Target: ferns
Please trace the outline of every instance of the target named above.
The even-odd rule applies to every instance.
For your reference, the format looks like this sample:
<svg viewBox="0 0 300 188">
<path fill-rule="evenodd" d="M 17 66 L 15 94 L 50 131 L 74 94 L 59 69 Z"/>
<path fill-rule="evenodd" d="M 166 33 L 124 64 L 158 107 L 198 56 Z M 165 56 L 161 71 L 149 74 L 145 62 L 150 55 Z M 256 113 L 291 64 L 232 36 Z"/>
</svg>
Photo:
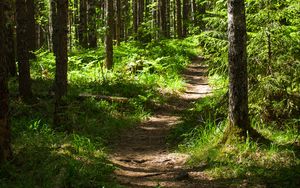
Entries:
<svg viewBox="0 0 300 188">
<path fill-rule="evenodd" d="M 297 1 L 289 0 L 280 1 L 274 0 L 265 1 L 263 0 L 246 0 L 248 40 L 248 60 L 250 99 L 250 111 L 253 116 L 260 116 L 265 123 L 274 122 L 278 125 L 288 123 L 290 119 L 296 118 L 297 114 L 299 115 L 300 102 L 299 98 L 300 94 L 300 34 L 300 21 L 299 17 L 300 9 L 300 5 Z M 204 20 L 208 29 L 199 35 L 198 39 L 203 47 L 203 52 L 205 56 L 209 58 L 210 74 L 218 74 L 227 77 L 227 55 L 228 51 L 227 44 L 227 29 L 226 4 L 221 1 L 211 1 L 207 7 L 210 8 L 205 16 Z"/>
</svg>

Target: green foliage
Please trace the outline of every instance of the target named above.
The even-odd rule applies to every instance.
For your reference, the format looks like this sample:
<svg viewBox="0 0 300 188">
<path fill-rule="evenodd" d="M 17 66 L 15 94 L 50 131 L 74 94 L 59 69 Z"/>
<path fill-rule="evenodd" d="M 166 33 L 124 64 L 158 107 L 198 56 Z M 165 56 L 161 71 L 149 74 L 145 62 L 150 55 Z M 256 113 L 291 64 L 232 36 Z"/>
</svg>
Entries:
<svg viewBox="0 0 300 188">
<path fill-rule="evenodd" d="M 88 138 L 74 133 L 72 134 L 66 134 L 53 131 L 48 124 L 44 123 L 40 120 L 25 121 L 23 120 L 18 120 L 19 127 L 14 122 L 14 143 L 14 159 L 2 167 L 0 171 L 1 176 L 0 183 L 0 187 L 67 187 L 98 187 L 107 186 L 110 174 L 114 168 L 106 159 L 104 148 L 96 142 L 92 141 Z"/>
<path fill-rule="evenodd" d="M 299 85 L 299 76 L 298 72 L 300 71 L 299 60 L 300 49 L 298 45 L 300 41 L 299 28 L 300 30 L 299 19 L 292 15 L 300 14 L 300 5 L 294 1 L 249 1 L 248 18 L 249 43 L 248 47 L 249 61 L 250 102 L 252 106 L 257 107 L 251 111 L 258 116 L 266 123 L 270 122 L 280 128 L 284 127 L 289 128 L 289 123 L 291 119 L 298 118 L 300 102 L 299 97 L 300 90 Z"/>
<path fill-rule="evenodd" d="M 277 126 L 279 128 L 291 126 L 295 119 L 299 119 L 298 115 L 300 111 L 300 89 L 299 68 L 300 62 L 299 57 L 300 51 L 299 46 L 300 38 L 299 34 L 300 24 L 299 19 L 296 15 L 300 13 L 300 5 L 295 1 L 286 0 L 284 1 L 256 1 L 248 0 L 246 2 L 248 38 L 248 53 L 249 83 L 250 91 L 249 98 L 251 115 L 256 119 L 260 119 L 264 123 Z M 223 1 L 212 1 L 208 6 L 207 14 L 204 19 L 207 24 L 208 30 L 198 35 L 198 39 L 203 48 L 203 54 L 209 59 L 210 75 L 217 74 L 227 76 L 227 58 L 228 49 L 226 31 L 227 24 L 226 5 Z M 297 122 L 294 127 L 298 126 Z"/>
<path fill-rule="evenodd" d="M 184 112 L 183 122 L 172 131 L 169 140 L 178 142 L 180 150 L 192 154 L 190 165 L 203 165 L 205 173 L 215 178 L 230 180 L 229 185 L 242 184 L 245 178 L 255 186 L 262 183 L 272 187 L 299 187 L 299 157 L 300 67 L 300 18 L 299 20 L 300 4 L 294 0 L 246 0 L 248 39 L 249 101 L 251 124 L 274 143 L 268 146 L 262 146 L 249 140 L 245 143 L 237 143 L 230 145 L 218 145 L 227 121 L 227 87 L 228 83 L 227 66 L 227 21 L 226 0 L 197 0 L 198 6 L 206 12 L 195 17 L 199 18 L 198 28 L 190 27 L 192 33 L 202 32 L 183 40 L 150 40 L 158 33 L 158 28 L 150 29 L 153 19 L 148 15 L 139 30 L 137 36 L 132 36 L 139 41 L 131 39 L 114 48 L 114 68 L 111 72 L 104 68 L 104 46 L 100 45 L 98 49 L 77 49 L 74 41 L 69 53 L 69 65 L 68 70 L 69 90 L 63 115 L 66 117 L 60 128 L 61 132 L 54 129 L 52 124 L 53 112 L 53 101 L 52 92 L 55 69 L 55 59 L 52 53 L 42 49 L 36 52 L 37 58 L 31 62 L 34 95 L 37 97 L 33 105 L 25 104 L 17 98 L 17 80 L 10 80 L 12 138 L 14 159 L 0 168 L 0 187 L 117 187 L 109 177 L 115 168 L 107 160 L 105 147 L 118 137 L 121 130 L 137 124 L 154 111 L 152 104 L 162 104 L 167 100 L 166 95 L 181 91 L 184 87 L 184 80 L 179 74 L 189 62 L 189 58 L 198 55 L 200 51 L 209 65 L 209 84 L 215 88 L 212 95 L 195 102 L 192 108 Z M 45 31 L 48 26 L 49 0 L 36 1 L 37 10 L 36 21 Z M 86 93 L 94 95 L 128 98 L 128 102 L 123 103 L 96 99 L 96 97 L 78 97 Z M 104 20 L 96 18 L 99 38 L 103 38 L 106 29 Z M 73 24 L 70 37 L 75 38 L 75 28 Z M 75 10 L 74 1 L 70 1 L 70 10 Z M 130 24 L 130 16 L 123 21 Z M 97 14 L 101 15 L 99 7 L 96 7 Z M 158 6 L 153 2 L 149 7 Z"/>
<path fill-rule="evenodd" d="M 176 142 L 180 144 L 179 148 L 180 148 L 184 151 L 190 148 L 196 149 L 197 148 L 205 148 L 208 141 L 218 142 L 225 124 L 227 117 L 227 108 L 226 87 L 224 90 L 224 81 L 225 80 L 221 81 L 214 78 L 209 81 L 211 85 L 215 87 L 214 93 L 212 96 L 208 96 L 197 101 L 192 108 L 187 111 L 184 115 L 184 121 L 173 129 L 169 137 L 169 142 Z"/>
<path fill-rule="evenodd" d="M 191 154 L 190 165 L 201 168 L 208 175 L 218 179 L 225 179 L 229 181 L 227 185 L 237 186 L 242 184 L 246 181 L 248 186 L 266 185 L 272 187 L 299 187 L 299 141 L 300 85 L 299 74 L 300 70 L 299 45 L 300 40 L 299 36 L 300 22 L 298 15 L 300 11 L 299 2 L 290 0 L 280 1 L 271 0 L 267 1 L 246 0 L 248 40 L 249 96 L 249 105 L 251 124 L 262 134 L 274 142 L 268 146 L 262 146 L 248 139 L 246 143 L 236 143 L 229 145 L 219 144 L 224 128 L 227 123 L 227 110 L 228 96 L 225 95 L 228 85 L 227 69 L 228 55 L 226 1 L 200 1 L 206 4 L 206 14 L 202 17 L 207 29 L 195 37 L 202 47 L 201 51 L 204 57 L 208 59 L 209 71 L 209 82 L 214 88 L 214 94 L 196 102 L 193 108 L 186 112 L 184 121 L 173 130 L 169 141 L 178 141 L 180 150 Z"/>
<path fill-rule="evenodd" d="M 50 9 L 49 4 L 50 6 L 49 0 L 44 0 L 40 1 L 36 0 L 34 2 L 36 8 L 35 9 L 35 17 L 36 23 L 40 25 L 42 29 L 46 30 L 47 27 L 49 23 L 49 19 L 48 21 Z"/>
<path fill-rule="evenodd" d="M 180 124 L 172 131 L 172 135 L 169 137 L 170 141 L 175 141 L 179 142 L 179 150 L 191 154 L 189 165 L 199 168 L 207 175 L 215 179 L 226 182 L 226 186 L 236 186 L 242 184 L 246 181 L 249 186 L 267 185 L 273 187 L 299 187 L 299 171 L 300 173 L 299 147 L 291 145 L 297 137 L 297 131 L 291 126 L 283 130 L 279 130 L 265 124 L 262 125 L 260 121 L 252 117 L 252 125 L 259 129 L 260 132 L 273 141 L 273 144 L 266 146 L 259 145 L 248 138 L 245 143 L 236 142 L 229 144 L 219 144 L 227 123 L 227 108 L 226 88 L 223 87 L 229 82 L 224 77 L 215 75 L 210 79 L 210 83 L 215 89 L 213 94 L 197 101 L 192 109 L 188 110 L 185 115 L 184 121 Z"/>
<path fill-rule="evenodd" d="M 14 159 L 2 167 L 0 171 L 0 187 L 118 187 L 111 178 L 111 174 L 114 168 L 107 159 L 106 147 L 116 139 L 122 130 L 138 124 L 152 112 L 152 104 L 165 102 L 165 94 L 177 92 L 183 88 L 184 82 L 180 74 L 181 70 L 189 63 L 189 56 L 196 55 L 195 48 L 196 44 L 191 38 L 183 41 L 174 40 L 156 41 L 145 45 L 134 41 L 122 44 L 115 48 L 115 54 L 114 58 L 115 64 L 114 70 L 108 72 L 104 67 L 104 46 L 97 50 L 73 50 L 69 55 L 68 80 L 69 80 L 68 95 L 65 99 L 66 104 L 63 110 L 64 119 L 58 130 L 52 125 L 54 109 L 52 91 L 55 69 L 55 59 L 52 53 L 41 50 L 36 52 L 37 58 L 31 62 L 32 86 L 36 98 L 33 104 L 24 104 L 17 96 L 17 90 L 18 86 L 16 80 L 10 80 L 11 106 L 12 141 L 14 154 Z M 92 97 L 79 97 L 80 94 L 91 94 L 125 98 L 129 101 L 123 102 L 102 100 Z"/>
</svg>

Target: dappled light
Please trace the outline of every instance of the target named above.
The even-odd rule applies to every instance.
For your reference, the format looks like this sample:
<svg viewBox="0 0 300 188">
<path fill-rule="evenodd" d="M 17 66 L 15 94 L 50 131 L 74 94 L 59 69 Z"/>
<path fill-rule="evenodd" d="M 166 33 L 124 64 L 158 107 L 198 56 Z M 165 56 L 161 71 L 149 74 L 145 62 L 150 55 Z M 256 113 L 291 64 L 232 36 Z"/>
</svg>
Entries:
<svg viewBox="0 0 300 188">
<path fill-rule="evenodd" d="M 258 187 L 300 188 L 300 17 L 300 4 L 298 0 L 66 0 L 1 0 L 0 5 L 0 188 L 143 188 L 147 187 L 160 188 Z"/>
</svg>

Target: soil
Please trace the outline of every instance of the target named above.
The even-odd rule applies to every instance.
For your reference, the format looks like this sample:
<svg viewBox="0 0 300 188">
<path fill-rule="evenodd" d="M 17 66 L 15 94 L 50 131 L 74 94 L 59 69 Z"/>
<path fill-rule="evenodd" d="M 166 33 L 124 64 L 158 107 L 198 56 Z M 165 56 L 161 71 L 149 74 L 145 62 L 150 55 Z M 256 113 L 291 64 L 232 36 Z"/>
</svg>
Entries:
<svg viewBox="0 0 300 188">
<path fill-rule="evenodd" d="M 207 69 L 202 58 L 197 56 L 182 74 L 186 81 L 186 90 L 174 99 L 169 100 L 162 106 L 147 120 L 136 127 L 125 132 L 121 136 L 115 143 L 110 156 L 110 160 L 117 168 L 114 174 L 118 182 L 125 187 L 188 187 L 216 187 L 205 174 L 201 168 L 191 169 L 185 165 L 190 155 L 175 152 L 168 146 L 166 139 L 172 127 L 181 122 L 181 112 L 192 106 L 193 102 L 211 93 L 211 89 L 208 85 L 206 75 Z"/>
</svg>

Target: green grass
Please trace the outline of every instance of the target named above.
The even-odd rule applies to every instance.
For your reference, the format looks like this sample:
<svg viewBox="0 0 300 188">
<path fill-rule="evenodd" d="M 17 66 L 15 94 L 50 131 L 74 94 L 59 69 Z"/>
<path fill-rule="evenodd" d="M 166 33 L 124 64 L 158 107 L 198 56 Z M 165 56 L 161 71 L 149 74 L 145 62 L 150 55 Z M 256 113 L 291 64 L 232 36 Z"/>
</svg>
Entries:
<svg viewBox="0 0 300 188">
<path fill-rule="evenodd" d="M 118 187 L 111 176 L 114 167 L 107 159 L 107 154 L 110 146 L 124 129 L 137 125 L 147 117 L 155 110 L 154 106 L 166 102 L 168 96 L 175 94 L 183 89 L 184 81 L 180 74 L 192 57 L 200 52 L 204 53 L 204 57 L 210 57 L 209 64 L 209 83 L 214 89 L 213 94 L 195 102 L 193 107 L 182 114 L 184 121 L 173 130 L 169 137 L 171 145 L 177 144 L 180 151 L 191 154 L 190 166 L 204 166 L 204 172 L 216 181 L 235 186 L 243 184 L 245 179 L 250 185 L 255 186 L 261 184 L 273 187 L 299 187 L 299 149 L 292 144 L 299 142 L 298 131 L 299 120 L 297 116 L 298 86 L 292 85 L 285 89 L 281 87 L 285 82 L 285 77 L 258 77 L 260 83 L 255 85 L 250 79 L 250 113 L 252 125 L 268 138 L 273 141 L 273 145 L 263 146 L 249 140 L 245 143 L 237 143 L 229 145 L 218 145 L 227 122 L 227 91 L 228 79 L 226 75 L 226 64 L 222 62 L 225 58 L 223 46 L 213 41 L 205 47 L 210 48 L 209 53 L 217 53 L 218 45 L 222 46 L 222 54 L 205 54 L 207 49 L 198 47 L 198 42 L 206 42 L 202 35 L 181 40 L 173 40 L 155 41 L 145 44 L 132 41 L 115 48 L 115 65 L 113 70 L 109 71 L 103 68 L 104 64 L 104 50 L 103 46 L 96 50 L 74 50 L 69 55 L 69 92 L 65 100 L 67 104 L 64 108 L 63 121 L 58 130 L 53 125 L 53 96 L 49 95 L 54 80 L 55 63 L 53 54 L 42 50 L 37 52 L 37 59 L 31 62 L 32 67 L 33 89 L 36 98 L 34 104 L 25 104 L 17 96 L 17 80 L 11 78 L 9 87 L 11 92 L 10 107 L 14 159 L 0 168 L 0 187 Z M 77 97 L 83 93 L 121 97 L 128 98 L 128 102 L 111 102 L 90 97 L 82 98 Z M 269 114 L 273 115 L 271 120 L 267 118 Z"/>
<path fill-rule="evenodd" d="M 173 130 L 169 140 L 178 143 L 178 147 L 179 151 L 191 154 L 189 165 L 195 167 L 200 166 L 206 175 L 210 176 L 215 182 L 223 183 L 227 186 L 237 186 L 245 183 L 245 180 L 249 186 L 265 185 L 269 187 L 299 187 L 300 171 L 299 146 L 293 144 L 299 142 L 299 133 L 296 126 L 297 121 L 285 121 L 286 124 L 279 130 L 277 125 L 273 121 L 267 122 L 260 119 L 250 104 L 251 116 L 251 124 L 265 136 L 272 141 L 272 145 L 261 145 L 248 139 L 244 144 L 239 142 L 228 144 L 219 144 L 225 128 L 227 124 L 227 99 L 225 94 L 227 90 L 225 86 L 229 83 L 225 77 L 214 74 L 209 77 L 209 82 L 214 89 L 213 94 L 197 101 L 192 108 L 185 113 L 184 121 Z"/>
<path fill-rule="evenodd" d="M 265 36 L 265 31 L 262 27 L 250 28 L 248 46 L 249 108 L 251 123 L 259 132 L 272 141 L 272 144 L 267 146 L 261 145 L 249 140 L 245 143 L 233 143 L 229 145 L 220 145 L 219 142 L 222 137 L 224 128 L 227 124 L 228 98 L 225 94 L 228 90 L 228 43 L 224 33 L 226 28 L 219 24 L 219 19 L 208 18 L 208 24 L 211 29 L 203 32 L 194 38 L 202 45 L 201 54 L 208 59 L 209 71 L 209 83 L 214 89 L 213 95 L 197 101 L 191 109 L 185 112 L 184 121 L 175 128 L 169 138 L 170 142 L 178 143 L 180 151 L 191 154 L 190 166 L 204 166 L 204 172 L 218 182 L 225 182 L 226 186 L 232 185 L 237 186 L 244 184 L 255 187 L 261 184 L 270 187 L 300 187 L 299 130 L 300 123 L 299 118 L 300 101 L 299 78 L 299 57 L 294 48 L 286 48 L 283 44 L 287 45 L 299 39 L 297 35 L 291 40 L 283 36 L 283 29 L 286 33 L 295 32 L 283 27 L 272 34 L 272 41 L 277 43 L 272 43 L 272 62 L 268 63 L 267 43 L 262 42 Z M 261 18 L 248 14 L 248 18 L 259 26 L 261 25 Z M 249 27 L 253 26 L 250 22 Z"/>
<path fill-rule="evenodd" d="M 114 167 L 107 162 L 105 150 L 99 141 L 89 139 L 88 137 L 74 133 L 68 134 L 53 131 L 47 124 L 44 124 L 39 120 L 27 124 L 26 130 L 22 131 L 18 135 L 14 135 L 13 140 L 14 157 L 12 161 L 2 167 L 0 173 L 1 173 L 0 186 L 3 187 L 45 187 L 98 187 L 109 185 L 109 187 L 114 184 L 107 182 L 111 179 L 109 176 Z M 26 126 L 25 121 L 22 126 Z"/>
<path fill-rule="evenodd" d="M 136 42 L 121 43 L 121 46 L 115 48 L 115 66 L 111 72 L 103 68 L 104 58 L 104 46 L 96 50 L 74 50 L 69 54 L 68 79 L 69 83 L 68 90 L 68 95 L 65 99 L 66 105 L 63 110 L 63 122 L 58 128 L 53 126 L 54 101 L 51 92 L 54 78 L 55 66 L 55 60 L 53 54 L 42 50 L 36 52 L 37 59 L 31 62 L 32 87 L 35 97 L 33 104 L 23 103 L 18 97 L 18 84 L 16 79 L 11 79 L 9 84 L 11 97 L 10 102 L 10 107 L 12 134 L 13 159 L 0 169 L 0 187 L 106 187 L 118 187 L 111 175 L 115 167 L 107 159 L 109 147 L 124 129 L 137 125 L 152 113 L 152 104 L 164 103 L 166 93 L 171 95 L 181 90 L 184 84 L 180 72 L 189 62 L 189 57 L 196 54 L 195 43 L 191 43 L 191 39 L 181 41 L 177 40 L 169 40 L 158 42 L 153 42 L 146 45 Z M 78 95 L 84 93 L 98 95 L 104 95 L 129 98 L 127 102 L 114 102 L 95 99 L 91 97 L 79 98 Z"/>
</svg>

